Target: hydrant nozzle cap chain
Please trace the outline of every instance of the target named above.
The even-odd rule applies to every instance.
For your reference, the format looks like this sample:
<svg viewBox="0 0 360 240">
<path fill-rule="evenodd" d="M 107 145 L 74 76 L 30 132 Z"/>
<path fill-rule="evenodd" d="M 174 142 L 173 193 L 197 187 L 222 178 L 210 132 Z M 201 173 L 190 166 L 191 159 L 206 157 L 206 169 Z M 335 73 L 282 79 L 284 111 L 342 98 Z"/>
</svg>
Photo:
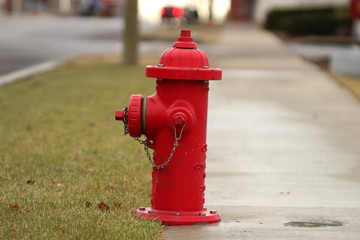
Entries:
<svg viewBox="0 0 360 240">
<path fill-rule="evenodd" d="M 146 76 L 148 77 L 162 79 L 189 80 L 195 81 L 204 80 L 221 80 L 222 76 L 222 70 L 217 68 L 210 68 L 208 59 L 205 53 L 201 50 L 197 48 L 197 44 L 192 39 L 190 30 L 181 30 L 181 34 L 177 42 L 175 42 L 172 48 L 165 50 L 161 57 L 159 65 L 150 65 L 146 67 Z"/>
</svg>

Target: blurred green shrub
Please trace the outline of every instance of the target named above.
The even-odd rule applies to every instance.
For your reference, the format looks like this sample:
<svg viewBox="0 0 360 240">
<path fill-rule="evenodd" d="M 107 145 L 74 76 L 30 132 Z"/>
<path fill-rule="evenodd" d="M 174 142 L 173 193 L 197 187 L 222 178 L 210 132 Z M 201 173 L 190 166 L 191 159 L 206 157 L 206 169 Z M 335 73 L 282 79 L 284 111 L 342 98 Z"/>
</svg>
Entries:
<svg viewBox="0 0 360 240">
<path fill-rule="evenodd" d="M 347 6 L 325 6 L 323 7 L 304 7 L 296 8 L 278 9 L 270 11 L 267 16 L 264 25 L 267 30 L 278 31 L 294 35 L 347 35 L 351 34 L 351 26 L 352 22 L 349 10 Z"/>
</svg>

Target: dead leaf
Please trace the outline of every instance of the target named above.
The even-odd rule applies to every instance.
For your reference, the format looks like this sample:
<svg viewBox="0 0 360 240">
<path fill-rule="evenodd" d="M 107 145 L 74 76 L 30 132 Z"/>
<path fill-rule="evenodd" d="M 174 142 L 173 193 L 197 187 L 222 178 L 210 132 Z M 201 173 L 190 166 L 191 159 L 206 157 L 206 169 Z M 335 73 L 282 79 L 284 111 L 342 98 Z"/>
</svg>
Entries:
<svg viewBox="0 0 360 240">
<path fill-rule="evenodd" d="M 93 173 L 94 173 L 98 171 L 98 169 L 94 167 L 92 167 L 85 170 L 88 172 Z"/>
<path fill-rule="evenodd" d="M 32 185 L 36 182 L 33 180 L 28 180 L 26 183 L 29 185 Z"/>
<path fill-rule="evenodd" d="M 60 184 L 57 184 L 57 187 L 60 188 L 66 188 L 66 186 L 62 184 L 58 183 Z"/>
<path fill-rule="evenodd" d="M 102 211 L 109 211 L 110 209 L 104 202 L 100 202 L 99 204 L 98 202 L 98 208 Z"/>
<path fill-rule="evenodd" d="M 20 206 L 17 204 L 13 204 L 9 205 L 9 208 L 13 211 L 15 212 L 19 210 Z"/>
<path fill-rule="evenodd" d="M 110 186 L 106 186 L 105 189 L 106 190 L 112 191 L 116 189 L 114 187 L 109 185 Z"/>
</svg>

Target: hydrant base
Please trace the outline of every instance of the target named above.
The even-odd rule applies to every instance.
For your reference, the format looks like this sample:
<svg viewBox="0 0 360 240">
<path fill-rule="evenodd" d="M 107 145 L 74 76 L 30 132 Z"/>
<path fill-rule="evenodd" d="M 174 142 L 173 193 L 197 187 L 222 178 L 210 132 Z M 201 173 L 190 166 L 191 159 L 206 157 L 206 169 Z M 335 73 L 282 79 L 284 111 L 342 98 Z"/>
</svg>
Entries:
<svg viewBox="0 0 360 240">
<path fill-rule="evenodd" d="M 191 225 L 198 224 L 215 223 L 221 220 L 219 214 L 214 211 L 207 210 L 196 212 L 183 212 L 165 211 L 155 210 L 150 207 L 145 208 L 140 208 L 135 212 L 135 216 L 140 216 L 148 219 L 161 221 L 162 224 L 167 225 Z"/>
</svg>

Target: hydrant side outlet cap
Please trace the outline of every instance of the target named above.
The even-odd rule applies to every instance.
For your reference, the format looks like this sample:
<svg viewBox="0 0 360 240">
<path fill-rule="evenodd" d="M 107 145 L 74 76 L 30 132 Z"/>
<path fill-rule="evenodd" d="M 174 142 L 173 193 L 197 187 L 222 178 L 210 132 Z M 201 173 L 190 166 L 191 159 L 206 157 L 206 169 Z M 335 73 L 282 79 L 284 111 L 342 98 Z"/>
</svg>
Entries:
<svg viewBox="0 0 360 240">
<path fill-rule="evenodd" d="M 178 39 L 178 42 L 174 43 L 173 48 L 168 49 L 164 51 L 161 57 L 159 65 L 151 65 L 146 67 L 146 76 L 154 78 L 174 79 L 183 80 L 221 80 L 222 76 L 222 72 L 221 69 L 214 68 L 210 68 L 208 59 L 205 53 L 197 48 L 197 45 L 193 41 L 190 30 L 182 30 L 181 35 Z"/>
<path fill-rule="evenodd" d="M 129 132 L 130 136 L 135 137 L 140 137 L 142 132 L 141 126 L 142 112 L 142 99 L 143 99 L 142 95 L 138 94 L 133 94 L 135 95 L 131 95 L 130 100 L 128 112 L 128 122 Z"/>
</svg>

